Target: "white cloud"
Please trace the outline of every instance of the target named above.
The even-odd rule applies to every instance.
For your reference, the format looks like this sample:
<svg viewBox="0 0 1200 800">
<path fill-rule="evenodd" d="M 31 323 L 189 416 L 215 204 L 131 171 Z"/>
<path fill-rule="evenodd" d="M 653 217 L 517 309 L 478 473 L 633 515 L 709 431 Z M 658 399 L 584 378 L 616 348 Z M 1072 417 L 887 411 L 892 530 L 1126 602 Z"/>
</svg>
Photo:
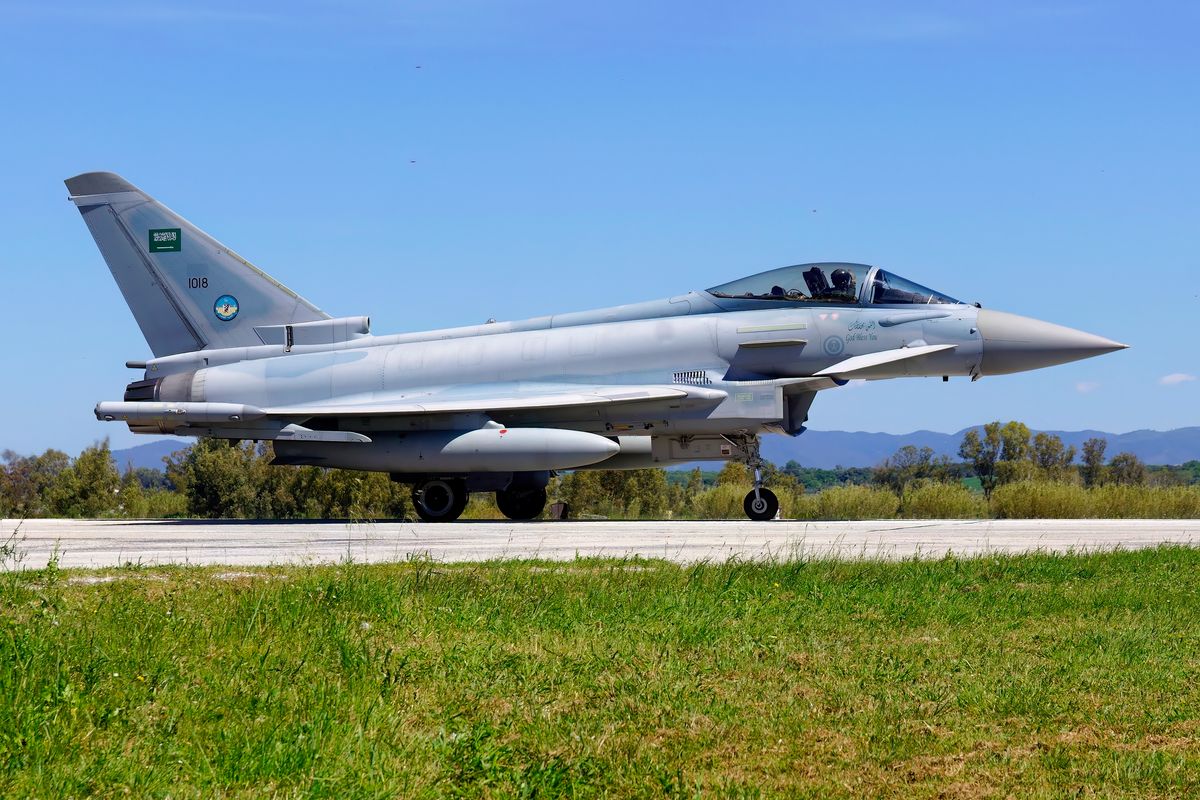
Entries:
<svg viewBox="0 0 1200 800">
<path fill-rule="evenodd" d="M 1164 386 L 1174 386 L 1197 380 L 1197 376 L 1185 373 L 1171 373 L 1160 378 L 1158 382 Z"/>
<path fill-rule="evenodd" d="M 1100 382 L 1088 381 L 1080 381 L 1075 384 L 1075 388 L 1077 392 L 1086 394 L 1094 391 L 1100 388 L 1101 386 Z"/>
</svg>

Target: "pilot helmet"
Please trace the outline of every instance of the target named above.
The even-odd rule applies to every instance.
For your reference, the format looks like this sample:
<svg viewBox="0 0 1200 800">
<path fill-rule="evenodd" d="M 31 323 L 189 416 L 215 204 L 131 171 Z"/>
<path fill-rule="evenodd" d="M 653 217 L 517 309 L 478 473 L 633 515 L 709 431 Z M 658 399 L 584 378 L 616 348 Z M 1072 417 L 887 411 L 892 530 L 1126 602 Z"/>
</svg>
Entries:
<svg viewBox="0 0 1200 800">
<path fill-rule="evenodd" d="M 831 274 L 831 277 L 833 286 L 839 289 L 850 290 L 854 287 L 854 279 L 853 275 L 850 271 L 843 268 L 835 269 Z"/>
</svg>

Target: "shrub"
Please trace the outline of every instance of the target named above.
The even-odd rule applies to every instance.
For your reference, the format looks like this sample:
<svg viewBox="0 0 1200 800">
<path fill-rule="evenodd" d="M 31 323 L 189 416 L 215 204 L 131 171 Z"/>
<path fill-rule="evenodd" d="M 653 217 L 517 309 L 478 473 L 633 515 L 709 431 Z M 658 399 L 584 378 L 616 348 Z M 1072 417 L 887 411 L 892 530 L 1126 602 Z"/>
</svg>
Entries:
<svg viewBox="0 0 1200 800">
<path fill-rule="evenodd" d="M 684 513 L 691 518 L 700 519 L 745 519 L 743 503 L 745 498 L 753 487 L 747 485 L 721 484 L 712 488 L 696 493 Z M 780 505 L 780 516 L 785 519 L 807 518 L 797 513 L 798 504 L 802 503 L 806 496 L 787 487 L 771 486 L 770 490 L 777 495 Z"/>
<path fill-rule="evenodd" d="M 809 518 L 804 515 L 810 501 L 810 496 L 806 495 L 802 485 L 798 485 L 794 488 L 772 487 L 780 502 L 780 516 L 784 519 L 802 519 Z"/>
<path fill-rule="evenodd" d="M 187 516 L 187 499 L 183 494 L 163 489 L 156 489 L 144 493 L 144 501 L 145 507 L 144 516 L 149 519 L 164 518 L 181 518 Z"/>
<path fill-rule="evenodd" d="M 1165 512 L 1161 518 L 1200 519 L 1200 486 L 1193 485 L 1186 487 L 1181 486 L 1173 487 L 1156 487 L 1154 491 L 1157 496 L 1161 498 L 1160 503 Z"/>
<path fill-rule="evenodd" d="M 784 514 L 786 518 L 802 520 L 813 520 L 820 519 L 819 494 L 800 494 L 794 496 Z"/>
<path fill-rule="evenodd" d="M 732 484 L 722 484 L 695 494 L 692 504 L 693 515 L 698 519 L 738 519 L 744 517 L 743 500 L 749 489 L 744 486 Z"/>
<path fill-rule="evenodd" d="M 116 469 L 107 440 L 83 450 L 57 478 L 47 492 L 53 513 L 65 517 L 97 518 L 119 515 L 119 494 L 121 479 Z"/>
<path fill-rule="evenodd" d="M 910 518 L 945 519 L 961 519 L 987 517 L 988 509 L 985 500 L 962 485 L 936 482 L 932 482 L 910 488 L 903 497 L 902 516 Z"/>
<path fill-rule="evenodd" d="M 832 520 L 886 519 L 895 517 L 899 508 L 899 497 L 893 492 L 887 489 L 865 486 L 851 486 L 832 487 L 816 495 L 816 514 L 814 518 Z"/>
<path fill-rule="evenodd" d="M 1087 491 L 1080 486 L 1064 483 L 1037 481 L 1021 481 L 1000 486 L 993 491 L 991 498 L 991 511 L 993 516 L 999 518 L 1082 518 L 1092 516 L 1091 502 Z"/>
<path fill-rule="evenodd" d="M 1110 484 L 1093 488 L 1089 493 L 1092 505 L 1092 515 L 1102 518 L 1141 518 L 1145 519 L 1190 518 L 1200 517 L 1200 487 L 1152 487 L 1136 485 Z"/>
<path fill-rule="evenodd" d="M 550 497 L 568 503 L 573 514 L 581 518 L 598 516 L 611 519 L 665 519 L 675 510 L 670 504 L 675 495 L 668 483 L 665 470 L 648 468 L 635 470 L 577 470 L 558 479 L 548 490 Z"/>
<path fill-rule="evenodd" d="M 493 493 L 473 492 L 470 496 L 468 503 L 462 515 L 463 520 L 502 520 L 506 519 L 496 506 Z"/>
</svg>

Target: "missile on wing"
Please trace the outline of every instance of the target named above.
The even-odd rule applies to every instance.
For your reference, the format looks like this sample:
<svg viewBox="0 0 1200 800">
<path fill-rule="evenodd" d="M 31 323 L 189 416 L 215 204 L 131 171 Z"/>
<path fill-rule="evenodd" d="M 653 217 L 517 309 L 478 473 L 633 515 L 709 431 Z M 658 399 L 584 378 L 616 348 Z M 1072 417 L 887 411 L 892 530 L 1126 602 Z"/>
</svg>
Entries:
<svg viewBox="0 0 1200 800">
<path fill-rule="evenodd" d="M 373 436 L 371 443 L 347 444 L 277 440 L 274 445 L 276 464 L 306 465 L 401 473 L 535 472 L 573 468 L 603 461 L 620 451 L 619 443 L 600 435 L 566 429 L 486 427 L 467 431 L 433 431 Z"/>
</svg>

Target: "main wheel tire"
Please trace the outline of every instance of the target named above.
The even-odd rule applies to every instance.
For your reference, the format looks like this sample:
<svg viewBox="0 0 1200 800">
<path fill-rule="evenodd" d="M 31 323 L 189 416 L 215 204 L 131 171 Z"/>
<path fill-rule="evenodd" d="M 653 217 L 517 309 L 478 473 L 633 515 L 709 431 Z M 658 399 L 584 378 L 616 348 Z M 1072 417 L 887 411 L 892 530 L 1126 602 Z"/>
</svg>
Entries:
<svg viewBox="0 0 1200 800">
<path fill-rule="evenodd" d="M 743 504 L 744 510 L 748 518 L 755 521 L 764 521 L 774 519 L 779 509 L 779 501 L 775 494 L 768 489 L 760 488 L 757 495 L 753 489 L 745 498 Z"/>
<path fill-rule="evenodd" d="M 413 489 L 412 498 L 415 511 L 422 520 L 428 522 L 448 522 L 457 519 L 466 507 L 469 496 L 462 481 L 437 479 L 423 483 Z"/>
<path fill-rule="evenodd" d="M 542 514 L 547 498 L 546 492 L 544 488 L 536 489 L 510 490 L 496 491 L 496 503 L 499 510 L 508 518 L 514 520 L 529 520 L 537 518 Z"/>
</svg>

